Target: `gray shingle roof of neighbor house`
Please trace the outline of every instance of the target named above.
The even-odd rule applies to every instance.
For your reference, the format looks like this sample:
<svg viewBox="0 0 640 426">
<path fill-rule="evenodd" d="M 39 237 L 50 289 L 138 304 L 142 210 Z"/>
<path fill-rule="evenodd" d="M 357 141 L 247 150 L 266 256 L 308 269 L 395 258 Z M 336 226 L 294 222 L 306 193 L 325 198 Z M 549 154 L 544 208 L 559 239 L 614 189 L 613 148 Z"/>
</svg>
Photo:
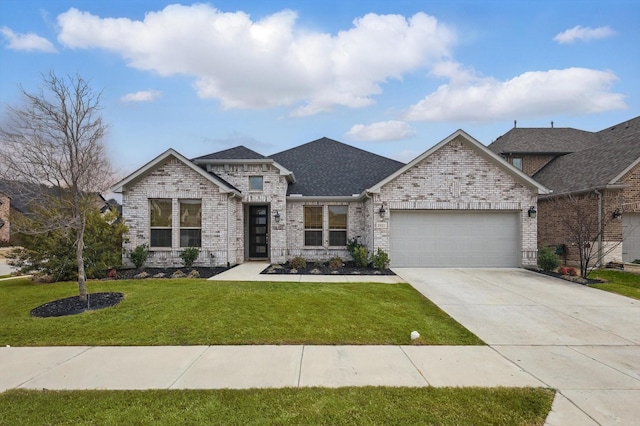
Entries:
<svg viewBox="0 0 640 426">
<path fill-rule="evenodd" d="M 241 145 L 236 147 L 202 156 L 192 159 L 192 161 L 203 160 L 230 159 L 265 159 L 264 156 L 250 149 Z"/>
<path fill-rule="evenodd" d="M 592 134 L 598 139 L 598 143 L 588 148 L 559 157 L 548 164 L 532 177 L 536 180 L 551 189 L 558 194 L 594 189 L 617 184 L 620 178 L 632 167 L 640 162 L 640 116 Z"/>
<path fill-rule="evenodd" d="M 298 194 L 305 196 L 351 196 L 355 194 L 360 194 L 366 189 L 371 187 L 404 166 L 403 163 L 324 137 L 314 141 L 268 156 L 296 174 L 296 182 L 289 185 L 287 195 Z"/>
<path fill-rule="evenodd" d="M 579 151 L 599 144 L 599 138 L 595 133 L 571 128 L 549 128 L 513 128 L 489 145 L 488 148 L 494 152 L 500 154 L 525 154 L 564 154 Z"/>
</svg>

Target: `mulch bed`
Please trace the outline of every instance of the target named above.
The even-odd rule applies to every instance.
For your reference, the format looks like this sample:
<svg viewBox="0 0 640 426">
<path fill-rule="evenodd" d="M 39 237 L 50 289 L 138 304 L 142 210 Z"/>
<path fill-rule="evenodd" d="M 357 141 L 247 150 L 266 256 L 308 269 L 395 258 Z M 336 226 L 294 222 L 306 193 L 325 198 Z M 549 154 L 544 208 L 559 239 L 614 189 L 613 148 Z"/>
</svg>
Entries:
<svg viewBox="0 0 640 426">
<path fill-rule="evenodd" d="M 192 267 L 190 268 L 153 268 L 131 269 L 121 269 L 115 271 L 115 276 L 109 276 L 113 274 L 107 273 L 107 276 L 112 279 L 130 279 L 153 278 L 172 278 L 177 273 L 186 277 L 194 271 L 197 271 L 198 277 L 206 279 L 230 269 L 226 267 Z"/>
<path fill-rule="evenodd" d="M 79 296 L 71 297 L 48 302 L 31 310 L 31 315 L 37 317 L 57 317 L 78 314 L 87 311 L 101 309 L 114 306 L 124 299 L 124 294 L 115 292 L 103 292 L 101 293 L 92 293 L 87 295 L 87 301 L 81 301 Z"/>
<path fill-rule="evenodd" d="M 532 268 L 526 268 L 534 272 L 549 276 L 584 285 L 596 284 L 600 284 L 604 282 L 604 281 L 597 279 L 585 279 L 581 277 L 560 274 L 556 272 L 552 271 L 544 271 L 540 269 Z"/>
<path fill-rule="evenodd" d="M 344 263 L 342 267 L 332 269 L 326 263 L 318 264 L 312 262 L 308 262 L 305 268 L 294 269 L 288 262 L 283 264 L 273 264 L 260 273 L 262 274 L 283 274 L 312 275 L 395 275 L 395 273 L 389 269 L 379 270 L 372 267 L 371 266 L 364 268 L 357 267 L 354 262 L 349 261 Z"/>
</svg>

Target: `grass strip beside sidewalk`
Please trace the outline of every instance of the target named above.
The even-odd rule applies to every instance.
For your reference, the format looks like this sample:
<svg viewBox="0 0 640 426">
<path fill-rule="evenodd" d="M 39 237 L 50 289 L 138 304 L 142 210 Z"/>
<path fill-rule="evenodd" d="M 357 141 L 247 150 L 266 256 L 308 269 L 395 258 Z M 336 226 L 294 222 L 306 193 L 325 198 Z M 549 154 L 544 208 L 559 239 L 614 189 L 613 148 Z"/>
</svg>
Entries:
<svg viewBox="0 0 640 426">
<path fill-rule="evenodd" d="M 348 387 L 335 389 L 321 388 L 299 388 L 232 390 L 163 390 L 137 391 L 49 391 L 13 390 L 0 394 L 0 424 L 38 425 L 42 424 L 107 425 L 134 424 L 172 425 L 179 424 L 289 425 L 404 424 L 472 425 L 485 424 L 514 425 L 543 425 L 550 410 L 554 395 L 554 390 L 537 388 L 432 388 Z"/>
</svg>

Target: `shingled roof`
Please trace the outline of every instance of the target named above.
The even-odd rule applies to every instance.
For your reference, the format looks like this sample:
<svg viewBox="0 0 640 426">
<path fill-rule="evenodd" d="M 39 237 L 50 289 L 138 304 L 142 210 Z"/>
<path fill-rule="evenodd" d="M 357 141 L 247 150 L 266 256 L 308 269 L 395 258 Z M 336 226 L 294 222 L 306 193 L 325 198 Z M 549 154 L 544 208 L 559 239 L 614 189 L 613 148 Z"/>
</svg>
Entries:
<svg viewBox="0 0 640 426">
<path fill-rule="evenodd" d="M 289 185 L 288 194 L 300 194 L 304 196 L 350 196 L 361 193 L 366 189 L 371 187 L 402 167 L 402 163 L 325 137 L 269 156 L 278 163 L 295 173 L 296 182 Z"/>
<path fill-rule="evenodd" d="M 241 145 L 236 147 L 195 158 L 191 161 L 202 160 L 215 160 L 222 159 L 220 160 L 229 159 L 241 160 L 252 159 L 265 159 L 264 156 L 250 149 Z"/>
<path fill-rule="evenodd" d="M 599 144 L 599 139 L 596 133 L 570 128 L 513 128 L 488 146 L 489 149 L 498 154 L 566 154 L 586 149 Z"/>
<path fill-rule="evenodd" d="M 533 176 L 535 180 L 552 189 L 556 193 L 566 193 L 601 188 L 622 183 L 618 181 L 629 168 L 640 162 L 640 116 L 592 134 L 597 138 L 598 143 L 588 148 L 558 157 Z"/>
</svg>

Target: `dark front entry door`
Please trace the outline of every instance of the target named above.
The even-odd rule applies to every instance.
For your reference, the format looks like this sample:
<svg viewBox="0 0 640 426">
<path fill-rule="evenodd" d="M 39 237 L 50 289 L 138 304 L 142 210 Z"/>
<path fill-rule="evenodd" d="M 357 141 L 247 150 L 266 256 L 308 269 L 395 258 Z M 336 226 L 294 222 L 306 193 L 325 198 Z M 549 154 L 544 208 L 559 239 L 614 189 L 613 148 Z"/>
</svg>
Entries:
<svg viewBox="0 0 640 426">
<path fill-rule="evenodd" d="M 249 206 L 249 257 L 254 258 L 267 258 L 269 253 L 268 246 L 268 206 Z"/>
</svg>

